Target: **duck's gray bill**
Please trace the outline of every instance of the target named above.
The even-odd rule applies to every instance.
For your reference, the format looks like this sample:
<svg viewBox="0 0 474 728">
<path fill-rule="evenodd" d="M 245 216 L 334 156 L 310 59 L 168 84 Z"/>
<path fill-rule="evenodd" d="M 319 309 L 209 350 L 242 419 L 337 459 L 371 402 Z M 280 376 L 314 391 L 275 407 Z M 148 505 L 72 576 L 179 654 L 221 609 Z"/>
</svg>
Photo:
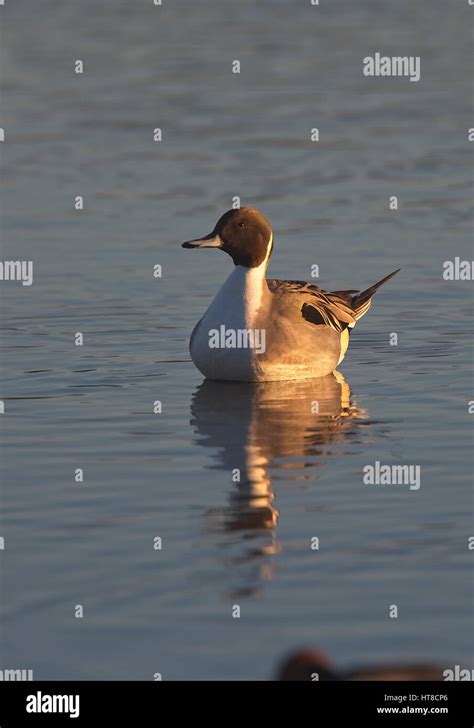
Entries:
<svg viewBox="0 0 474 728">
<path fill-rule="evenodd" d="M 203 238 L 184 242 L 182 245 L 183 248 L 221 248 L 223 245 L 221 238 L 218 234 L 211 233 L 211 234 Z"/>
</svg>

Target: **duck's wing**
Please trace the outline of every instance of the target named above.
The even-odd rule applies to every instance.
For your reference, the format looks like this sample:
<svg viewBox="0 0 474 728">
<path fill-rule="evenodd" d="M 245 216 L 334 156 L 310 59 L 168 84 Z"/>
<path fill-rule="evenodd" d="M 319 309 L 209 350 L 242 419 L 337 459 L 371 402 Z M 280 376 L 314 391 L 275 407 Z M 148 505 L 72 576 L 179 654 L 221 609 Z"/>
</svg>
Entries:
<svg viewBox="0 0 474 728">
<path fill-rule="evenodd" d="M 338 332 L 353 328 L 357 320 L 367 312 L 371 304 L 371 299 L 378 288 L 386 282 L 400 270 L 400 268 L 393 272 L 362 292 L 352 289 L 329 292 L 314 285 L 303 281 L 291 281 L 271 279 L 267 281 L 270 291 L 275 294 L 285 295 L 292 294 L 301 298 L 301 313 L 304 319 L 316 325 L 326 325 Z"/>
<path fill-rule="evenodd" d="M 329 292 L 303 281 L 291 281 L 271 279 L 267 281 L 270 291 L 275 294 L 284 296 L 291 295 L 300 298 L 301 303 L 300 308 L 302 316 L 305 320 L 316 325 L 327 325 L 336 331 L 341 332 L 348 327 L 353 327 L 356 321 L 355 313 L 351 307 L 352 295 L 358 293 L 358 290 Z"/>
</svg>

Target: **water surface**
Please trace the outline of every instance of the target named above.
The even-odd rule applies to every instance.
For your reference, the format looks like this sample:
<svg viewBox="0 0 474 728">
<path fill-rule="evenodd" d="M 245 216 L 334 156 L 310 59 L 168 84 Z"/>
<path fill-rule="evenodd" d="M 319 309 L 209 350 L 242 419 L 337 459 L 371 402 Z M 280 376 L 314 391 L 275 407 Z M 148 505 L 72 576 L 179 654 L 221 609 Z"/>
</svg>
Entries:
<svg viewBox="0 0 474 728">
<path fill-rule="evenodd" d="M 34 286 L 2 283 L 1 368 L 6 413 L 2 417 L 2 667 L 33 669 L 36 679 L 151 679 L 159 671 L 165 679 L 269 679 L 283 654 L 300 645 L 317 645 L 339 663 L 433 659 L 445 666 L 474 664 L 472 558 L 466 544 L 472 533 L 472 333 L 472 282 L 442 280 L 442 262 L 455 256 L 472 260 L 471 161 L 467 130 L 472 124 L 469 30 L 472 9 L 431 2 L 293 3 L 272 1 L 131 3 L 124 0 L 66 2 L 17 0 L 2 8 L 3 154 L 2 231 L 4 259 L 34 260 Z M 319 285 L 335 289 L 366 287 L 400 265 L 403 271 L 378 293 L 372 309 L 357 326 L 339 376 L 313 382 L 250 385 L 203 382 L 186 349 L 192 328 L 231 269 L 231 260 L 216 251 L 184 251 L 179 242 L 208 232 L 235 196 L 261 209 L 273 222 L 276 242 L 269 275 L 309 280 L 312 264 L 320 267 Z M 363 78 L 362 59 L 372 52 L 421 55 L 422 80 Z M 421 465 L 421 488 L 364 485 L 361 470 L 375 462 Z M 84 195 L 85 211 L 74 211 L 74 196 Z M 84 76 L 72 73 L 77 58 L 84 60 Z M 390 195 L 399 196 L 399 211 L 388 210 Z M 232 60 L 241 60 L 241 75 L 231 74 Z M 320 128 L 320 143 L 309 141 L 313 127 Z M 84 483 L 74 482 L 75 468 L 84 469 Z M 162 128 L 163 142 L 152 142 L 156 127 Z M 75 333 L 84 333 L 84 346 L 74 346 Z M 399 618 L 388 619 L 392 604 L 398 605 Z M 74 618 L 77 604 L 83 605 L 84 619 Z M 152 277 L 156 264 L 162 265 L 162 278 Z"/>
</svg>

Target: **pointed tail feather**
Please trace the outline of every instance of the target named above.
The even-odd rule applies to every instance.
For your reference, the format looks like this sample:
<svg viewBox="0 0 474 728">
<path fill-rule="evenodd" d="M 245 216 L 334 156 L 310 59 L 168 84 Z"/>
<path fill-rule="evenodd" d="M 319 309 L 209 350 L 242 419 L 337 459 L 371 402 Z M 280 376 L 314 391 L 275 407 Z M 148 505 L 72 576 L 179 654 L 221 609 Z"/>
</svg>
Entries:
<svg viewBox="0 0 474 728">
<path fill-rule="evenodd" d="M 355 318 L 358 319 L 366 313 L 370 306 L 372 297 L 378 288 L 392 278 L 395 274 L 399 272 L 400 268 L 399 268 L 383 278 L 379 281 L 371 286 L 367 289 L 359 293 L 352 298 L 351 305 L 355 313 Z"/>
</svg>

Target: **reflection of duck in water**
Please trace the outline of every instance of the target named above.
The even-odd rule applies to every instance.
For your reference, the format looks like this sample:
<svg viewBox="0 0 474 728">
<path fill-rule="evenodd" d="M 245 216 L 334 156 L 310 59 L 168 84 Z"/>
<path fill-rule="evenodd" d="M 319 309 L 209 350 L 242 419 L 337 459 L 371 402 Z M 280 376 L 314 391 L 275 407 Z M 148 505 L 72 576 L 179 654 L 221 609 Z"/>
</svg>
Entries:
<svg viewBox="0 0 474 728">
<path fill-rule="evenodd" d="M 334 445 L 342 445 L 354 419 L 363 417 L 363 412 L 350 404 L 350 388 L 339 372 L 326 377 L 312 380 L 258 383 L 227 383 L 205 380 L 194 393 L 191 408 L 195 432 L 206 437 L 197 441 L 201 446 L 219 448 L 213 467 L 227 472 L 227 480 L 236 482 L 237 487 L 230 498 L 230 506 L 223 512 L 213 512 L 214 517 L 222 517 L 228 530 L 270 529 L 276 525 L 279 515 L 273 505 L 274 495 L 270 470 L 285 470 L 285 480 L 303 480 L 302 468 L 321 466 L 320 457 L 335 454 Z"/>
</svg>

